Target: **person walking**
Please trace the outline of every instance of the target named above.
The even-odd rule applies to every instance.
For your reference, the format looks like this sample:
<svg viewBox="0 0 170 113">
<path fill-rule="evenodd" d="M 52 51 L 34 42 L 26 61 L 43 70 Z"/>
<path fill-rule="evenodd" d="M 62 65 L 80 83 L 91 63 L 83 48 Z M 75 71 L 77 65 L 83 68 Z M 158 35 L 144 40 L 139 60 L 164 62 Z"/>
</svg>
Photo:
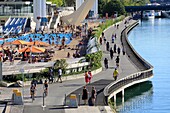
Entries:
<svg viewBox="0 0 170 113">
<path fill-rule="evenodd" d="M 94 86 L 93 85 L 91 93 L 92 105 L 95 105 L 96 96 L 97 94 L 96 95 L 96 90 Z"/>
<path fill-rule="evenodd" d="M 45 80 L 44 85 L 44 93 L 46 97 L 48 94 L 48 84 L 47 80 Z"/>
<path fill-rule="evenodd" d="M 118 55 L 116 59 L 115 58 L 116 64 L 116 66 L 119 67 L 119 63 L 120 59 Z"/>
<path fill-rule="evenodd" d="M 110 51 L 110 55 L 111 61 L 113 58 L 114 52 L 111 46 Z"/>
<path fill-rule="evenodd" d="M 54 73 L 52 72 L 54 72 L 52 67 L 50 68 L 49 69 L 49 82 L 53 83 L 54 81 Z"/>
<path fill-rule="evenodd" d="M 60 78 L 60 83 L 62 83 L 62 78 L 61 80 L 62 73 L 62 69 L 60 67 L 58 70 L 58 77 L 57 82 L 58 82 Z"/>
<path fill-rule="evenodd" d="M 85 78 L 86 86 L 89 82 L 89 75 L 87 71 L 85 71 L 85 76 L 84 74 Z"/>
<path fill-rule="evenodd" d="M 112 33 L 112 43 L 114 43 L 115 37 Z"/>
<path fill-rule="evenodd" d="M 82 100 L 84 100 L 84 105 L 88 104 L 87 103 L 88 95 L 88 89 L 87 91 L 86 86 L 84 86 L 82 96 Z"/>
<path fill-rule="evenodd" d="M 30 93 L 32 100 L 35 100 L 35 97 L 34 99 L 35 95 L 35 91 L 36 89 L 34 84 L 31 84 L 30 91 Z"/>
<path fill-rule="evenodd" d="M 113 73 L 113 77 L 115 81 L 116 81 L 119 74 L 118 70 L 117 69 L 116 67 Z"/>
<path fill-rule="evenodd" d="M 116 44 L 114 44 L 114 53 L 116 53 L 116 48 L 117 50 Z"/>
<path fill-rule="evenodd" d="M 117 37 L 116 33 L 115 32 L 115 41 Z"/>
<path fill-rule="evenodd" d="M 109 51 L 110 45 L 108 41 L 106 44 L 106 50 Z"/>
<path fill-rule="evenodd" d="M 31 80 L 31 86 L 33 83 L 36 89 L 37 82 L 38 81 L 33 78 L 32 82 Z"/>
<path fill-rule="evenodd" d="M 121 50 L 119 46 L 117 49 L 118 55 L 120 55 Z"/>
<path fill-rule="evenodd" d="M 108 59 L 106 57 L 104 60 L 105 69 L 108 69 Z"/>
<path fill-rule="evenodd" d="M 125 47 L 123 47 L 122 50 L 123 55 L 125 55 L 125 51 L 126 51 Z"/>
<path fill-rule="evenodd" d="M 92 75 L 91 71 L 88 71 L 89 83 L 91 83 Z"/>
<path fill-rule="evenodd" d="M 105 35 L 103 38 L 105 44 L 106 44 L 106 40 L 107 42 Z"/>
</svg>

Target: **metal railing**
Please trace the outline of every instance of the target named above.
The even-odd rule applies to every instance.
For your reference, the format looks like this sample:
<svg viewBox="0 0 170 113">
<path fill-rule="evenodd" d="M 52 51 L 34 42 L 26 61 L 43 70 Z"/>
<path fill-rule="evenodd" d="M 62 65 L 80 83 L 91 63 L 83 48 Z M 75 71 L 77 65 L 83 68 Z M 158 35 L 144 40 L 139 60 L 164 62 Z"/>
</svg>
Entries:
<svg viewBox="0 0 170 113">
<path fill-rule="evenodd" d="M 144 71 L 135 73 L 130 75 L 115 82 L 110 84 L 105 88 L 104 93 L 105 96 L 108 96 L 120 88 L 134 82 L 134 81 L 138 81 L 143 79 L 152 77 L 153 75 L 153 69 L 151 69 Z"/>
</svg>

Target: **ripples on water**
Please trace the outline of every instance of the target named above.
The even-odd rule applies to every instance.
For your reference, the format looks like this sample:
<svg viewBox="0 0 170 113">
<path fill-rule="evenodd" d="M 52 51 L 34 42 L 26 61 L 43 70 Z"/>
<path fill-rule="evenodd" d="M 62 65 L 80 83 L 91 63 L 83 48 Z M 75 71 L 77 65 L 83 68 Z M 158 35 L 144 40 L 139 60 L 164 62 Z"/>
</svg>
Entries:
<svg viewBox="0 0 170 113">
<path fill-rule="evenodd" d="M 170 113 L 170 62 L 170 19 L 156 19 L 152 21 L 144 21 L 131 31 L 129 35 L 129 39 L 131 43 L 139 54 L 150 63 L 154 66 L 154 78 L 152 78 L 150 83 L 148 83 L 153 85 L 153 88 L 148 88 L 151 86 L 147 84 L 143 86 L 141 84 L 140 88 L 139 88 L 135 86 L 137 88 L 131 87 L 131 90 L 127 90 L 125 93 L 125 96 L 130 95 L 131 98 L 125 100 L 124 107 L 123 105 L 119 105 L 117 110 L 121 113 Z M 134 95 L 131 95 L 127 92 L 133 92 L 136 91 L 140 93 L 138 94 L 134 93 Z M 143 92 L 142 93 L 143 88 L 149 89 Z"/>
</svg>

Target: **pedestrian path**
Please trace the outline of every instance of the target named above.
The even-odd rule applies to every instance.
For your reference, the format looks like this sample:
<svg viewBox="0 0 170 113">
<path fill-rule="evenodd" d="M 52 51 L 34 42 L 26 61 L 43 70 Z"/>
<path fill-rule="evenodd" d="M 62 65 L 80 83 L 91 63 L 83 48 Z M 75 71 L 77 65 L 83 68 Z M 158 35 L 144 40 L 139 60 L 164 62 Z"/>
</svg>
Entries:
<svg viewBox="0 0 170 113">
<path fill-rule="evenodd" d="M 59 83 L 51 84 L 49 86 L 49 93 L 47 97 L 45 99 L 46 111 L 40 112 L 42 111 L 42 107 L 41 106 L 43 101 L 42 97 L 43 91 L 43 85 L 38 85 L 36 94 L 35 101 L 32 102 L 31 98 L 30 100 L 30 92 L 29 87 L 25 87 L 24 90 L 21 88 L 19 88 L 19 89 L 24 92 L 24 109 L 24 113 L 36 112 L 37 113 L 53 113 L 54 111 L 58 113 L 71 112 L 75 111 L 71 109 L 62 109 L 62 107 L 57 109 L 51 109 L 48 107 L 53 106 L 62 106 L 64 102 L 65 96 L 66 94 L 67 96 L 73 93 L 80 94 L 82 93 L 82 88 L 85 84 L 85 82 L 84 78 L 80 78 L 80 79 L 64 81 L 63 83 Z M 110 56 L 108 52 L 107 53 L 105 47 L 104 43 L 101 47 L 101 49 L 104 53 L 103 57 L 103 61 L 105 57 L 109 59 L 109 69 L 105 70 L 105 69 L 100 73 L 96 75 L 94 75 L 92 79 L 92 83 L 87 86 L 88 90 L 91 91 L 91 87 L 94 86 L 96 87 L 98 95 L 102 95 L 102 91 L 104 87 L 105 86 L 110 83 L 113 82 L 114 82 L 113 76 L 112 76 L 115 66 L 116 68 L 115 59 L 117 55 L 118 54 L 114 54 L 114 57 L 112 61 L 110 58 Z M 138 68 L 130 61 L 128 56 L 126 55 L 122 55 L 122 53 L 121 52 L 120 59 L 120 66 L 118 69 L 119 73 L 118 79 L 120 79 L 128 75 L 133 73 L 138 72 Z M 120 39 L 121 33 L 121 32 L 125 27 L 124 22 L 121 22 L 118 30 L 117 28 L 113 26 L 111 27 L 105 31 L 105 36 L 110 43 L 110 47 L 111 45 L 113 48 L 113 44 L 111 44 L 111 37 L 113 33 L 116 33 L 117 37 L 115 41 L 116 44 L 121 48 L 122 48 Z M 98 105 L 102 101 L 101 97 L 100 99 L 99 97 L 97 100 Z M 9 90 L 8 95 L 11 93 L 11 89 L 7 89 Z M 129 24 L 131 24 L 135 21 L 131 20 Z M 84 107 L 89 109 L 91 109 L 87 106 Z M 98 110 L 95 109 L 97 113 Z M 79 104 L 82 104 L 82 100 L 81 103 Z M 79 110 L 78 108 L 77 111 Z"/>
</svg>

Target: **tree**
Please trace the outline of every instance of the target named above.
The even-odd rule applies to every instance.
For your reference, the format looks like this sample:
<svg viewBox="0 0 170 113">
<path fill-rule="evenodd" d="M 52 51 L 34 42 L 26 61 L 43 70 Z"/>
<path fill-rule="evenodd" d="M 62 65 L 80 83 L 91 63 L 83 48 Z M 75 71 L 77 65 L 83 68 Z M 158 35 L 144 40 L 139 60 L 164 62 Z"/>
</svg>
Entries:
<svg viewBox="0 0 170 113">
<path fill-rule="evenodd" d="M 73 6 L 71 7 L 75 6 L 75 0 L 65 0 L 66 6 Z"/>
<path fill-rule="evenodd" d="M 113 12 L 117 12 L 119 16 L 120 15 L 124 15 L 125 13 L 125 9 L 122 3 L 118 0 L 113 0 L 115 1 L 112 0 L 107 3 L 106 4 L 103 9 L 103 15 L 104 17 L 107 12 L 108 14 L 108 16 L 111 16 L 115 13 Z"/>
<path fill-rule="evenodd" d="M 123 5 L 126 6 L 140 6 L 145 5 L 151 2 L 148 0 L 120 0 Z"/>
<path fill-rule="evenodd" d="M 102 14 L 103 12 L 103 8 L 105 4 L 106 3 L 102 0 L 98 0 L 98 10 L 99 14 Z"/>
<path fill-rule="evenodd" d="M 66 59 L 59 59 L 61 60 L 57 60 L 54 65 L 54 69 L 57 70 L 60 68 L 64 71 L 66 70 L 66 68 L 68 65 L 66 61 Z"/>
<path fill-rule="evenodd" d="M 51 1 L 54 5 L 55 3 L 57 7 L 62 6 L 64 2 L 62 1 L 64 0 L 48 0 L 46 1 Z"/>
</svg>

